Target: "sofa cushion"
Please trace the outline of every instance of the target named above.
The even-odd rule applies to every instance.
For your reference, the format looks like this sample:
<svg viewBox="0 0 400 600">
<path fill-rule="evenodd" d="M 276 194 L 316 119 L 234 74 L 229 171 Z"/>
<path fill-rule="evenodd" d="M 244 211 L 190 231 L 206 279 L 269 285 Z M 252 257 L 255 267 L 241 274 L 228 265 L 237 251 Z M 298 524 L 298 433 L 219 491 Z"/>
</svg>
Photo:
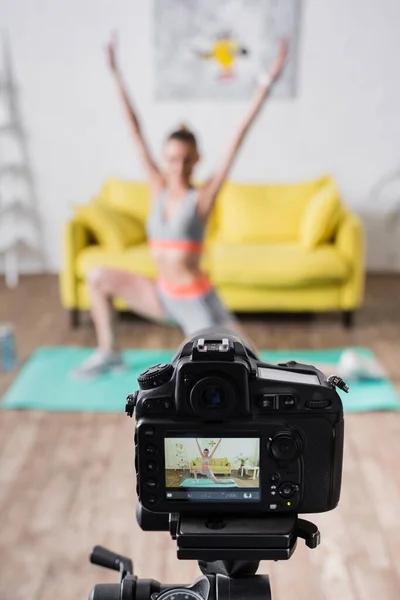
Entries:
<svg viewBox="0 0 400 600">
<path fill-rule="evenodd" d="M 76 275 L 80 278 L 84 278 L 88 272 L 95 267 L 101 267 L 117 269 L 135 273 L 152 278 L 156 277 L 156 267 L 152 258 L 147 242 L 122 249 L 112 251 L 97 245 L 88 246 L 78 254 L 75 265 Z M 210 266 L 210 252 L 207 247 L 201 259 L 202 269 L 209 274 Z"/>
<path fill-rule="evenodd" d="M 227 465 L 228 459 L 226 458 L 213 458 L 211 459 L 211 463 L 212 465 L 221 466 L 229 466 Z"/>
<path fill-rule="evenodd" d="M 144 225 L 150 206 L 150 196 L 148 183 L 131 181 L 114 178 L 110 178 L 104 185 L 95 201 L 101 204 L 124 214 L 131 215 Z"/>
<path fill-rule="evenodd" d="M 100 267 L 111 268 L 128 271 L 148 277 L 155 277 L 156 271 L 154 263 L 151 257 L 148 245 L 145 243 L 119 251 L 111 251 L 98 246 L 90 246 L 81 251 L 77 257 L 76 266 L 76 275 L 80 278 L 84 278 L 89 271 L 96 267 Z"/>
<path fill-rule="evenodd" d="M 143 242 L 146 237 L 145 231 L 143 226 L 138 220 L 131 216 L 123 214 L 104 206 L 94 203 L 79 206 L 75 210 L 75 219 L 82 224 L 89 230 L 100 245 L 111 251 L 120 251 L 133 244 L 137 244 Z"/>
<path fill-rule="evenodd" d="M 307 249 L 314 249 L 317 245 L 326 243 L 330 241 L 337 227 L 342 214 L 343 210 L 338 191 L 333 180 L 328 180 L 320 189 L 315 192 L 306 207 L 302 218 L 300 230 L 300 242 L 303 247 Z"/>
<path fill-rule="evenodd" d="M 305 208 L 310 198 L 319 187 L 328 179 L 325 177 L 314 181 L 299 184 L 285 185 L 256 185 L 227 183 L 223 188 L 217 202 L 218 240 L 225 243 L 275 243 L 298 241 L 301 221 Z"/>
<path fill-rule="evenodd" d="M 348 264 L 332 245 L 321 245 L 312 251 L 307 251 L 298 243 L 286 244 L 274 244 L 264 245 L 246 244 L 240 245 L 215 243 L 210 258 L 210 272 L 212 281 L 218 286 L 229 285 L 260 287 L 283 287 L 292 288 L 311 285 L 346 281 L 350 273 L 350 268 Z"/>
</svg>

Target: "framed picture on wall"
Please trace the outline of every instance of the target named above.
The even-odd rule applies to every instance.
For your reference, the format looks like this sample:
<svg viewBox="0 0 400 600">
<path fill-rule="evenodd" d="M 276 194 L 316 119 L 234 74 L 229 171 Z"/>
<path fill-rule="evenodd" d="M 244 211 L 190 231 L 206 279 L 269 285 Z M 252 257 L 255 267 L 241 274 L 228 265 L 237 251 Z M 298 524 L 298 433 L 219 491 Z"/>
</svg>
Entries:
<svg viewBox="0 0 400 600">
<path fill-rule="evenodd" d="M 296 93 L 296 64 L 301 6 L 301 0 L 154 0 L 155 70 L 155 97 L 159 100 L 183 100 L 214 99 L 241 100 L 250 97 L 259 73 L 267 68 L 275 59 L 280 39 L 286 36 L 290 45 L 290 56 L 283 74 L 273 91 L 276 97 L 293 97 Z"/>
</svg>

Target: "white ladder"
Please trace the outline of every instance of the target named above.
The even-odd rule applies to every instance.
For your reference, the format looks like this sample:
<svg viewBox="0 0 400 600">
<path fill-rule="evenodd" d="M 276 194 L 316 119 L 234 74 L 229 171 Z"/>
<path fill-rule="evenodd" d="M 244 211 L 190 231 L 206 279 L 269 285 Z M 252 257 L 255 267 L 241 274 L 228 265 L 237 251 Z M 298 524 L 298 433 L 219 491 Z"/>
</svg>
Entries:
<svg viewBox="0 0 400 600">
<path fill-rule="evenodd" d="M 26 133 L 23 126 L 18 99 L 17 88 L 14 75 L 9 43 L 5 33 L 2 37 L 2 67 L 0 71 L 0 254 L 4 259 L 4 270 L 6 285 L 13 288 L 18 284 L 22 255 L 40 264 L 41 269 L 45 270 L 45 257 L 41 224 L 38 212 L 36 192 L 28 149 Z"/>
</svg>

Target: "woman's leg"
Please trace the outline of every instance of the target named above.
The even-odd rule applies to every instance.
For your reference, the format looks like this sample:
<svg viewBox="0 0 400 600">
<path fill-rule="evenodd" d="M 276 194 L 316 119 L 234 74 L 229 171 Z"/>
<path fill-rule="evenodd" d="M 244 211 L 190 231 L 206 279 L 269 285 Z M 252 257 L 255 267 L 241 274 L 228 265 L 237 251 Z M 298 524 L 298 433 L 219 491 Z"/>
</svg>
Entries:
<svg viewBox="0 0 400 600">
<path fill-rule="evenodd" d="M 111 269 L 96 268 L 89 273 L 87 281 L 90 290 L 91 304 L 91 311 L 97 338 L 98 350 L 81 365 L 74 373 L 75 377 L 84 378 L 93 377 L 110 370 L 119 370 L 124 366 L 121 354 L 117 350 L 117 344 L 114 327 L 114 312 L 111 300 L 115 297 L 123 299 L 131 309 L 142 316 L 161 321 L 166 318 L 165 312 L 159 300 L 155 282 L 148 278 L 127 272 Z"/>
<path fill-rule="evenodd" d="M 132 310 L 142 316 L 159 320 L 165 318 L 165 314 L 158 297 L 155 281 L 140 275 L 112 269 L 96 268 L 89 273 L 88 280 L 92 306 L 91 311 L 96 333 L 99 348 L 105 352 L 111 352 L 116 350 L 116 343 L 114 325 L 114 313 L 112 305 L 112 297 L 118 297 L 126 301 Z"/>
<path fill-rule="evenodd" d="M 233 334 L 235 333 L 244 339 L 242 340 L 249 345 L 253 352 L 257 353 L 256 346 L 245 332 L 237 319 L 222 302 L 214 289 L 205 294 L 192 298 L 170 298 L 163 294 L 163 301 L 169 312 L 179 324 L 187 337 L 191 337 L 199 331 L 208 329 L 211 332 L 218 329 L 227 330 Z"/>
<path fill-rule="evenodd" d="M 202 473 L 202 467 L 193 467 L 193 469 L 194 479 L 197 480 L 197 475 L 198 473 Z"/>
</svg>

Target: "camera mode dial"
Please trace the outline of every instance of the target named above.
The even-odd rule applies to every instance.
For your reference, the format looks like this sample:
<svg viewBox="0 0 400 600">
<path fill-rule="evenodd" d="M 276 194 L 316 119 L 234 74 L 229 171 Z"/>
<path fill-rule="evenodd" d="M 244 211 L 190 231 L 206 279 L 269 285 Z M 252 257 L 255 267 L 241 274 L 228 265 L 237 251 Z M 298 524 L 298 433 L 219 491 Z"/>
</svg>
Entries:
<svg viewBox="0 0 400 600">
<path fill-rule="evenodd" d="M 140 374 L 138 378 L 138 382 L 141 390 L 148 390 L 162 385 L 170 380 L 174 370 L 172 364 L 158 364 L 151 367 L 145 371 Z"/>
</svg>

